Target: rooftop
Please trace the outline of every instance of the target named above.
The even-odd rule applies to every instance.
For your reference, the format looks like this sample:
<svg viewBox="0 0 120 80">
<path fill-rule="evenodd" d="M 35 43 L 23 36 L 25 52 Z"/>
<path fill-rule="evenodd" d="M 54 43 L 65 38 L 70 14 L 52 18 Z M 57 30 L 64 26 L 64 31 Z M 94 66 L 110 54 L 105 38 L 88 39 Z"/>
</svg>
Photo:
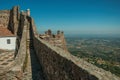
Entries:
<svg viewBox="0 0 120 80">
<path fill-rule="evenodd" d="M 4 27 L 0 27 L 0 37 L 5 37 L 10 36 L 14 36 L 16 35 L 12 34 L 12 32 L 6 28 Z"/>
</svg>

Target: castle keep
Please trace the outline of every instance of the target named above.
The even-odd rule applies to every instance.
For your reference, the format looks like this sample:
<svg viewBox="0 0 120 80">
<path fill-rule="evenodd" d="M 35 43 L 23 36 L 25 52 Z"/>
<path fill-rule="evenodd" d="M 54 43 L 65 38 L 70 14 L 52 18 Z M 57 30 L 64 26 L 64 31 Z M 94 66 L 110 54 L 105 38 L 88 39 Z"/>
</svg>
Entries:
<svg viewBox="0 0 120 80">
<path fill-rule="evenodd" d="M 34 22 L 33 18 L 30 15 L 30 11 L 29 9 L 25 11 L 20 12 L 18 6 L 16 6 L 11 9 L 12 10 L 0 10 L 0 28 L 3 27 L 7 28 L 13 34 L 16 36 L 16 49 L 12 51 L 3 51 L 5 50 L 0 51 L 0 80 L 120 80 L 120 78 L 109 72 L 95 66 L 81 59 L 79 59 L 69 53 L 67 50 L 63 32 L 58 31 L 56 35 L 52 35 L 51 32 L 51 30 L 49 30 L 44 34 L 38 34 Z"/>
</svg>

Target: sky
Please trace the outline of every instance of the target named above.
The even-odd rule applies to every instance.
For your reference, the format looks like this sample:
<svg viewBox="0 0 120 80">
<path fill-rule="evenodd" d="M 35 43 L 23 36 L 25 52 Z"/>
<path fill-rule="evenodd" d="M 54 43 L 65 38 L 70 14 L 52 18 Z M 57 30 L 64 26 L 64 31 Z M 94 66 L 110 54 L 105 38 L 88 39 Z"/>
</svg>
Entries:
<svg viewBox="0 0 120 80">
<path fill-rule="evenodd" d="M 41 33 L 49 29 L 50 29 L 54 32 L 55 31 L 60 30 L 64 31 L 65 34 L 101 34 L 116 35 L 120 35 L 120 0 L 0 0 L 0 10 L 5 9 L 11 9 L 13 6 L 18 5 L 20 6 L 20 10 L 25 10 L 29 8 L 31 12 L 31 16 L 34 18 L 36 26 L 39 32 Z"/>
</svg>

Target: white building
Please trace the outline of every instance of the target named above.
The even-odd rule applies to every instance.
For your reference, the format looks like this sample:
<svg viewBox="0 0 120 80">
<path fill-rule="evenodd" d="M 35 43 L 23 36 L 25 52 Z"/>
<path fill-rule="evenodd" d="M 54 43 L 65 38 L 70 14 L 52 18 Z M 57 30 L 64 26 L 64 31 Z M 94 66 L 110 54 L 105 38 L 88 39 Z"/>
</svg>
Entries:
<svg viewBox="0 0 120 80">
<path fill-rule="evenodd" d="M 12 32 L 7 29 L 8 28 L 2 27 L 0 27 L 0 49 L 11 50 L 15 50 L 16 44 L 16 36 L 15 35 L 11 33 Z"/>
</svg>

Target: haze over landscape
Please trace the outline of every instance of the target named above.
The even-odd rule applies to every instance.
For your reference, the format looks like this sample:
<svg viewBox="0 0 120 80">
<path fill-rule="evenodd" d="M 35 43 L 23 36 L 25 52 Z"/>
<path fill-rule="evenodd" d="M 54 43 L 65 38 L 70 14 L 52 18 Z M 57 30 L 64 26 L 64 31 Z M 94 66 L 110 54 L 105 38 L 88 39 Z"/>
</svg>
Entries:
<svg viewBox="0 0 120 80">
<path fill-rule="evenodd" d="M 0 9 L 7 9 L 11 8 L 11 6 L 17 5 L 21 6 L 21 10 L 25 10 L 26 8 L 30 8 L 31 12 L 31 16 L 33 16 L 35 20 L 36 25 L 40 33 L 48 29 L 50 29 L 54 31 L 58 30 L 62 30 L 66 33 L 64 34 L 79 34 L 88 35 L 86 34 L 93 35 L 99 35 L 97 34 L 118 36 L 120 35 L 120 4 L 119 6 L 120 2 L 119 0 L 33 0 L 1 0 L 0 3 Z"/>
<path fill-rule="evenodd" d="M 15 79 L 26 80 L 57 80 L 55 79 L 62 80 L 120 80 L 120 0 L 1 0 L 0 3 L 0 80 L 11 80 Z"/>
</svg>

